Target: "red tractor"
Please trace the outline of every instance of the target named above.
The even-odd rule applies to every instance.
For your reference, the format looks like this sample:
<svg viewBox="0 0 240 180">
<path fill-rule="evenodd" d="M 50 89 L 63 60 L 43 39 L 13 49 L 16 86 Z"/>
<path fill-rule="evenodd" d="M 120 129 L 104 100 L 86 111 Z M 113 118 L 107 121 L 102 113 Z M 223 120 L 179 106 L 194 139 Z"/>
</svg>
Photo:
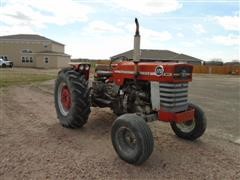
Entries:
<svg viewBox="0 0 240 180">
<path fill-rule="evenodd" d="M 133 61 L 123 58 L 118 62 L 111 61 L 110 66 L 97 66 L 95 70 L 94 80 L 91 81 L 92 87 L 88 86 L 90 69 L 90 64 L 78 63 L 72 63 L 71 67 L 63 69 L 59 72 L 55 87 L 55 106 L 58 117 L 63 127 L 70 128 L 80 128 L 86 124 L 91 111 L 90 107 L 110 107 L 115 114 L 119 116 L 112 125 L 111 136 L 113 146 L 119 157 L 123 160 L 131 164 L 139 165 L 148 159 L 153 150 L 154 142 L 152 132 L 146 123 L 156 120 L 169 122 L 173 131 L 178 137 L 189 140 L 194 140 L 200 137 L 205 132 L 206 126 L 206 119 L 204 113 L 200 107 L 188 102 L 188 84 L 192 79 L 192 65 L 187 64 L 155 61 L 147 61 L 140 58 L 140 42 L 139 25 L 137 19 L 135 19 L 136 27 L 136 32 L 134 38 L 134 50 Z"/>
</svg>

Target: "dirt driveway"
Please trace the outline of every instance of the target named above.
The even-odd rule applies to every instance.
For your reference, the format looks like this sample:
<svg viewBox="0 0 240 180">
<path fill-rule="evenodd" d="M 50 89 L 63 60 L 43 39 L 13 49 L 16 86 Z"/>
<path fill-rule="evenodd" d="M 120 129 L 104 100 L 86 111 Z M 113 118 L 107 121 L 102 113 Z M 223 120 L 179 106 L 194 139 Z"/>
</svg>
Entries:
<svg viewBox="0 0 240 180">
<path fill-rule="evenodd" d="M 57 120 L 53 103 L 52 86 L 52 81 L 41 85 L 40 87 L 30 86 L 25 86 L 11 87 L 1 91 L 0 98 L 0 179 L 131 179 L 220 179 L 240 179 L 240 146 L 221 136 L 216 133 L 219 130 L 210 127 L 204 136 L 196 142 L 190 142 L 182 140 L 176 137 L 167 124 L 156 122 L 150 124 L 154 136 L 155 146 L 152 156 L 141 166 L 133 166 L 125 163 L 118 158 L 112 147 L 110 139 L 110 133 L 111 125 L 116 117 L 108 108 L 104 109 L 92 108 L 92 113 L 87 124 L 84 128 L 77 130 L 72 130 L 66 129 L 60 126 Z"/>
</svg>

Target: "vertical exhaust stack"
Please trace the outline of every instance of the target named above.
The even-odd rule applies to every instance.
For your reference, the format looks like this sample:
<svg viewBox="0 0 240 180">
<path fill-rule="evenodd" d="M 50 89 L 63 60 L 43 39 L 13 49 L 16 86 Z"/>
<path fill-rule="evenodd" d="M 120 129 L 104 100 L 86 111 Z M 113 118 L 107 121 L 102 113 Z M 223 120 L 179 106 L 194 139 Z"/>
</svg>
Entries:
<svg viewBox="0 0 240 180">
<path fill-rule="evenodd" d="M 137 77 L 139 73 L 138 70 L 138 63 L 140 60 L 140 54 L 141 56 L 140 52 L 141 54 L 140 49 L 140 38 L 139 25 L 138 20 L 139 19 L 135 18 L 136 30 L 134 37 L 134 44 L 133 57 L 133 61 L 135 64 L 135 74 Z"/>
<path fill-rule="evenodd" d="M 133 57 L 133 61 L 137 63 L 138 62 L 140 61 L 140 40 L 139 25 L 138 20 L 139 19 L 135 18 L 136 30 L 134 37 L 134 46 Z"/>
</svg>

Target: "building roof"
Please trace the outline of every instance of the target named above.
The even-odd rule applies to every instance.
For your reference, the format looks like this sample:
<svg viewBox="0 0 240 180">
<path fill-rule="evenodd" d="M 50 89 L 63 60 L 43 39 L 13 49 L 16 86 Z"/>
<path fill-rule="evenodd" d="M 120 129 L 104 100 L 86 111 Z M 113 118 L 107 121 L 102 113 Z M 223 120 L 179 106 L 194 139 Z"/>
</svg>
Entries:
<svg viewBox="0 0 240 180">
<path fill-rule="evenodd" d="M 156 60 L 173 61 L 189 61 L 194 62 L 192 61 L 199 62 L 203 61 L 203 60 L 187 55 L 183 54 L 179 54 L 175 52 L 167 50 L 155 50 L 145 49 L 141 49 L 141 60 L 147 60 L 152 61 Z M 132 60 L 133 58 L 133 50 L 130 50 L 123 53 L 121 53 L 111 57 L 112 60 L 117 59 L 123 57 L 128 58 L 126 59 Z"/>
<path fill-rule="evenodd" d="M 180 54 L 174 58 L 177 60 L 182 61 L 204 61 L 202 60 L 197 58 L 184 54 Z"/>
<path fill-rule="evenodd" d="M 34 34 L 18 34 L 14 35 L 10 35 L 4 36 L 0 36 L 0 40 L 33 40 L 38 41 L 36 40 L 43 41 L 52 41 L 50 42 L 58 44 L 63 45 L 65 44 L 63 44 L 58 42 L 50 39 L 43 36 L 38 35 Z"/>
</svg>

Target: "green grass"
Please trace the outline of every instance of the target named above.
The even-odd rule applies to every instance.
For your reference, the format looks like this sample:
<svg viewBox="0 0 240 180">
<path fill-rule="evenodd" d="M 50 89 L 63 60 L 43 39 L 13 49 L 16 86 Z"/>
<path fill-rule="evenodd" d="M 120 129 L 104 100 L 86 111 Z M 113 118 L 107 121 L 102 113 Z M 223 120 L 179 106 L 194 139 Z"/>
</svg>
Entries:
<svg viewBox="0 0 240 180">
<path fill-rule="evenodd" d="M 15 68 L 13 69 L 0 69 L 0 88 L 15 85 L 22 85 L 29 84 L 46 81 L 48 80 L 55 79 L 57 74 L 58 73 L 53 73 L 52 71 L 33 69 Z"/>
</svg>

